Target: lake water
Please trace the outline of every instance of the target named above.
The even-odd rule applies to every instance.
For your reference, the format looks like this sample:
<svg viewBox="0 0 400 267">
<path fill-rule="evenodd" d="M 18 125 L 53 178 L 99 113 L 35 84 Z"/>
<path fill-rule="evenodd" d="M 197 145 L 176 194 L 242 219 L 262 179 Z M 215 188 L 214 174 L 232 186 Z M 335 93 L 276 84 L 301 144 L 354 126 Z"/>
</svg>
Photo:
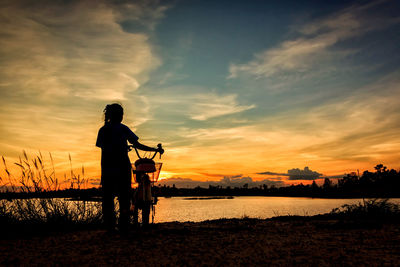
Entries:
<svg viewBox="0 0 400 267">
<path fill-rule="evenodd" d="M 189 221 L 197 222 L 207 220 L 226 218 L 241 218 L 245 216 L 264 219 L 277 216 L 292 215 L 316 215 L 330 212 L 333 209 L 341 206 L 345 204 L 356 204 L 363 201 L 360 199 L 327 199 L 307 198 L 285 197 L 240 196 L 232 199 L 213 199 L 201 198 L 195 199 L 187 197 L 159 198 L 159 202 L 156 206 L 156 212 L 154 222 Z M 389 200 L 392 202 L 400 204 L 400 198 Z"/>
<path fill-rule="evenodd" d="M 241 196 L 230 199 L 225 198 L 195 197 L 172 197 L 170 198 L 160 197 L 155 209 L 154 223 L 178 221 L 181 222 L 189 221 L 196 222 L 224 218 L 240 218 L 245 217 L 266 219 L 277 216 L 294 215 L 308 216 L 327 213 L 334 209 L 346 204 L 356 204 L 363 201 L 362 199 L 325 199 L 311 198 L 289 197 L 274 197 L 252 196 Z M 61 205 L 65 205 L 66 209 L 77 210 L 85 205 L 87 209 L 91 210 L 101 208 L 101 203 L 93 202 L 69 201 L 65 199 L 53 199 Z M 390 199 L 390 202 L 400 204 L 400 198 Z M 32 199 L 36 206 L 39 207 L 40 199 Z M 0 200 L 9 207 L 13 202 L 8 202 L 5 200 Z"/>
</svg>

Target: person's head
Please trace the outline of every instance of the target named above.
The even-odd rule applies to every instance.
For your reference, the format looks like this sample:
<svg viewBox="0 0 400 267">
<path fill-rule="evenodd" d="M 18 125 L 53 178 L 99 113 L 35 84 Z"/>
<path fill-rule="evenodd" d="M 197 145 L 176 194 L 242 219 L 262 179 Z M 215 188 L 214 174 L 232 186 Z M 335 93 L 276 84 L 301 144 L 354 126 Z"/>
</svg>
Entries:
<svg viewBox="0 0 400 267">
<path fill-rule="evenodd" d="M 106 105 L 105 109 L 104 110 L 104 118 L 105 124 L 110 123 L 118 123 L 122 122 L 123 116 L 123 109 L 121 105 L 117 103 L 113 103 L 113 104 Z"/>
</svg>

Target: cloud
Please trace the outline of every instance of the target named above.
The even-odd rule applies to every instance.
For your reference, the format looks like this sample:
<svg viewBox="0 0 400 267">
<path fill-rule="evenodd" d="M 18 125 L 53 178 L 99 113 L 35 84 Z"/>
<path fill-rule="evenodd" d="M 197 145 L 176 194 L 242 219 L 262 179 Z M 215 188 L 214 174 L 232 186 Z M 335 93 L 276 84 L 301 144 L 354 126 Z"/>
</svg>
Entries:
<svg viewBox="0 0 400 267">
<path fill-rule="evenodd" d="M 381 15 L 372 18 L 367 12 L 374 8 L 381 3 L 377 3 L 350 7 L 323 18 L 304 25 L 296 29 L 296 33 L 298 37 L 283 42 L 274 48 L 255 54 L 254 59 L 248 63 L 240 64 L 231 64 L 229 68 L 230 75 L 229 78 L 235 78 L 242 73 L 247 73 L 253 76 L 260 77 L 270 77 L 274 75 L 286 76 L 290 73 L 304 73 L 319 65 L 323 66 L 323 63 L 329 60 L 335 60 L 356 52 L 358 50 L 352 49 L 343 50 L 331 49 L 340 42 L 360 36 L 368 32 L 386 27 L 400 22 L 399 18 L 389 18 Z"/>
<path fill-rule="evenodd" d="M 289 180 L 313 180 L 321 177 L 323 175 L 315 171 L 310 170 L 308 167 L 305 167 L 304 170 L 299 169 L 297 168 L 289 170 L 288 171 Z"/>
<path fill-rule="evenodd" d="M 124 100 L 127 93 L 135 90 L 149 79 L 149 72 L 161 65 L 161 60 L 154 52 L 147 33 L 130 33 L 123 30 L 119 23 L 125 18 L 128 10 L 132 19 L 139 21 L 143 18 L 154 23 L 161 17 L 166 8 L 149 8 L 144 1 L 139 4 L 114 4 L 103 1 L 74 1 L 70 3 L 63 3 L 50 1 L 46 2 L 41 1 L 28 4 L 23 1 L 15 3 L 11 1 L 0 9 L 1 19 L 0 35 L 8 37 L 0 39 L 0 53 L 2 60 L 0 64 L 1 76 L 2 81 L 8 85 L 2 88 L 15 94 L 49 98 L 60 97 L 76 97 L 92 99 L 107 99 Z"/>
<path fill-rule="evenodd" d="M 193 188 L 198 186 L 203 187 L 209 187 L 209 185 L 216 186 L 220 186 L 224 188 L 228 187 L 228 186 L 232 188 L 237 187 L 243 187 L 243 185 L 247 184 L 249 188 L 258 187 L 265 184 L 269 186 L 274 186 L 279 187 L 284 186 L 284 183 L 281 181 L 266 179 L 258 181 L 254 181 L 251 177 L 244 177 L 241 175 L 237 175 L 233 176 L 226 176 L 218 181 L 201 181 L 195 180 L 188 178 L 179 178 L 181 177 L 173 178 L 169 178 L 161 180 L 157 183 L 163 185 L 172 186 L 174 185 L 179 188 Z"/>
<path fill-rule="evenodd" d="M 256 108 L 256 105 L 252 104 L 248 105 L 241 104 L 238 100 L 238 94 L 220 94 L 213 92 L 209 92 L 210 89 L 202 87 L 192 87 L 188 86 L 183 88 L 179 87 L 165 88 L 164 89 L 167 94 L 159 94 L 151 97 L 151 102 L 157 105 L 170 106 L 169 112 L 177 111 L 182 115 L 182 110 L 185 111 L 184 115 L 192 120 L 203 121 L 210 120 L 208 119 L 219 117 L 226 115 L 236 114 L 244 111 Z M 202 90 L 204 92 L 197 93 Z"/>
<path fill-rule="evenodd" d="M 160 5 L 160 1 L 154 1 L 141 0 L 137 1 L 113 1 L 112 4 L 119 11 L 115 14 L 116 18 L 116 21 L 127 31 L 135 33 L 137 28 L 139 28 L 152 31 L 160 20 L 164 17 L 165 13 L 171 6 L 164 3 Z M 141 26 L 139 27 L 135 27 L 136 24 Z"/>
<path fill-rule="evenodd" d="M 267 175 L 276 175 L 283 176 L 287 176 L 290 174 L 286 173 L 279 173 L 275 172 L 265 171 L 266 172 L 261 172 L 256 174 Z"/>
<path fill-rule="evenodd" d="M 183 137 L 193 139 L 204 140 L 233 139 L 241 139 L 245 137 L 245 132 L 247 127 L 232 127 L 230 128 L 219 128 L 197 129 L 191 129 L 183 128 L 179 129 L 179 134 Z"/>
<path fill-rule="evenodd" d="M 241 105 L 237 103 L 237 94 L 221 95 L 217 95 L 213 93 L 206 94 L 196 95 L 193 98 L 193 104 L 189 110 L 189 115 L 192 119 L 201 121 L 220 116 L 242 112 L 257 107 L 254 105 Z"/>
<path fill-rule="evenodd" d="M 288 173 L 280 173 L 272 172 L 268 171 L 259 173 L 257 174 L 266 175 L 274 175 L 285 176 L 289 177 L 289 180 L 313 180 L 317 179 L 322 178 L 322 174 L 315 171 L 310 170 L 309 167 L 305 167 L 303 170 L 296 168 L 291 169 L 286 172 Z"/>
<path fill-rule="evenodd" d="M 347 160 L 364 161 L 370 161 L 372 164 L 384 158 L 395 163 L 400 146 L 397 133 L 400 127 L 400 109 L 396 101 L 400 94 L 399 78 L 399 71 L 395 71 L 354 93 L 349 97 L 340 101 L 336 101 L 310 109 L 307 113 L 302 115 L 303 123 L 308 126 L 306 131 L 318 131 L 319 135 L 325 137 L 304 147 L 298 152 L 318 154 L 326 158 Z"/>
</svg>

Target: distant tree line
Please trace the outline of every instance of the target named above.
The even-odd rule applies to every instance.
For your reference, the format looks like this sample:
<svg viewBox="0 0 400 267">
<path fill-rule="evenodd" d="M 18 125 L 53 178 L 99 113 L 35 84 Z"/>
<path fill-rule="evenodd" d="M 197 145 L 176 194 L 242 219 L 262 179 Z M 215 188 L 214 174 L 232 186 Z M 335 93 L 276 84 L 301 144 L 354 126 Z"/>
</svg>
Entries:
<svg viewBox="0 0 400 267">
<path fill-rule="evenodd" d="M 375 172 L 364 171 L 362 175 L 355 173 L 348 174 L 342 178 L 337 180 L 337 183 L 333 183 L 331 179 L 325 178 L 324 183 L 320 186 L 314 181 L 310 184 L 306 185 L 302 184 L 294 185 L 283 187 L 268 186 L 265 184 L 258 187 L 249 188 L 248 183 L 240 187 L 224 187 L 211 185 L 207 188 L 198 187 L 194 188 L 177 188 L 174 186 L 157 186 L 154 188 L 158 196 L 251 196 L 284 196 L 334 198 L 360 198 L 365 197 L 369 198 L 380 197 L 385 198 L 400 197 L 400 172 L 393 169 L 390 170 L 381 164 L 375 166 Z"/>
<path fill-rule="evenodd" d="M 331 198 L 387 198 L 400 197 L 400 172 L 393 169 L 389 170 L 386 166 L 379 164 L 375 168 L 375 172 L 364 171 L 361 176 L 357 173 L 352 173 L 348 174 L 334 183 L 329 178 L 325 178 L 324 183 L 320 186 L 314 181 L 309 185 L 300 184 L 283 187 L 267 186 L 266 184 L 250 188 L 247 183 L 240 187 L 226 187 L 209 185 L 208 188 L 201 187 L 189 188 L 178 188 L 174 186 L 159 185 L 152 188 L 155 195 L 164 197 L 183 196 L 281 196 Z M 69 189 L 53 191 L 31 192 L 4 192 L 0 193 L 0 199 L 27 198 L 38 197 L 47 198 L 51 197 L 70 198 L 86 200 L 98 199 L 102 196 L 101 188 L 93 188 L 89 189 Z"/>
</svg>

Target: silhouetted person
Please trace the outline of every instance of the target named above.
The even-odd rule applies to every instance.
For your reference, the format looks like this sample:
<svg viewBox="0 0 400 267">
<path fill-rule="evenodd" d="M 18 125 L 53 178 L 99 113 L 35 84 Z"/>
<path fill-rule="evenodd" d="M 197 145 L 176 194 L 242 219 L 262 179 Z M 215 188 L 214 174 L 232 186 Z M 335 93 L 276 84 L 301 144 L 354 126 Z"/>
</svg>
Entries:
<svg viewBox="0 0 400 267">
<path fill-rule="evenodd" d="M 122 232 L 127 230 L 129 223 L 130 197 L 131 191 L 131 164 L 128 155 L 128 142 L 138 149 L 146 151 L 157 151 L 162 154 L 164 150 L 157 148 L 152 148 L 139 143 L 138 138 L 127 126 L 121 123 L 123 118 L 123 107 L 119 104 L 115 103 L 106 106 L 104 110 L 104 126 L 99 129 L 96 146 L 101 148 L 101 182 L 103 193 L 103 198 L 102 207 L 104 223 L 109 231 L 113 231 L 115 227 L 114 197 L 118 196 L 120 211 L 119 228 Z"/>
</svg>

